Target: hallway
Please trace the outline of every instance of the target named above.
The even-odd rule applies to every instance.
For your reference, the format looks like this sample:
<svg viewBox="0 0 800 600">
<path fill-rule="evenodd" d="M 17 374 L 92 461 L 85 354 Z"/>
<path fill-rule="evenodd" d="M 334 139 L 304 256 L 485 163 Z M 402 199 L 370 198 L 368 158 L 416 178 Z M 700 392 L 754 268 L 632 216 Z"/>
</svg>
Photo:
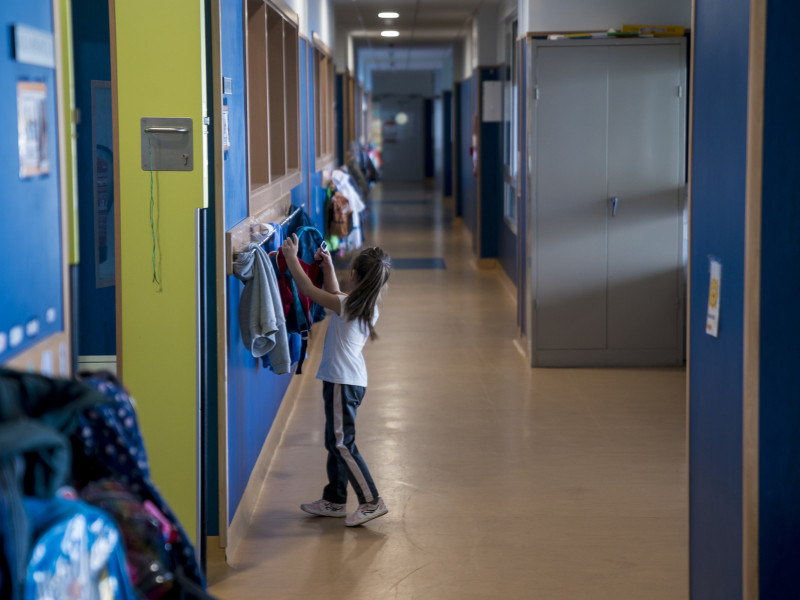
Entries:
<svg viewBox="0 0 800 600">
<path fill-rule="evenodd" d="M 688 500 L 686 455 L 685 372 L 681 369 L 531 369 L 516 344 L 515 298 L 499 270 L 477 270 L 465 232 L 436 192 L 407 184 L 379 184 L 373 192 L 366 241 L 389 251 L 395 265 L 377 328 L 380 339 L 364 348 L 371 382 L 358 417 L 358 443 L 390 513 L 362 527 L 345 528 L 341 520 L 310 517 L 299 510 L 299 504 L 320 498 L 325 477 L 321 383 L 315 379 L 325 325 L 317 325 L 307 366 L 285 401 L 295 405 L 261 493 L 256 514 L 231 566 L 215 563 L 209 567 L 210 593 L 221 599 L 458 599 L 682 599 L 688 597 Z"/>
</svg>

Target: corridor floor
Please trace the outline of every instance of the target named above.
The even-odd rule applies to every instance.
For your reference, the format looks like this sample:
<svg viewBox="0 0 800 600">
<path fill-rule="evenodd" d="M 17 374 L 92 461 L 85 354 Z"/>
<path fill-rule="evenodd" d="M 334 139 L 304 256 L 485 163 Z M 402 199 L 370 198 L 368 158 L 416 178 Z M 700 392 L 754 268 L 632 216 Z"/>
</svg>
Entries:
<svg viewBox="0 0 800 600">
<path fill-rule="evenodd" d="M 477 269 L 464 227 L 452 219 L 452 209 L 434 192 L 415 185 L 377 185 L 366 229 L 368 243 L 383 246 L 401 266 L 393 271 L 377 329 L 381 339 L 365 347 L 370 382 L 357 422 L 358 444 L 390 513 L 362 527 L 344 528 L 343 520 L 308 516 L 298 506 L 320 498 L 325 479 L 321 383 L 314 378 L 322 344 L 321 326 L 293 401 L 295 406 L 263 487 L 256 512 L 237 554 L 209 569 L 210 593 L 223 600 L 290 599 L 358 600 L 399 599 L 671 600 L 688 598 L 688 526 L 684 371 L 679 369 L 531 369 L 516 345 L 516 302 L 500 271 Z"/>
</svg>

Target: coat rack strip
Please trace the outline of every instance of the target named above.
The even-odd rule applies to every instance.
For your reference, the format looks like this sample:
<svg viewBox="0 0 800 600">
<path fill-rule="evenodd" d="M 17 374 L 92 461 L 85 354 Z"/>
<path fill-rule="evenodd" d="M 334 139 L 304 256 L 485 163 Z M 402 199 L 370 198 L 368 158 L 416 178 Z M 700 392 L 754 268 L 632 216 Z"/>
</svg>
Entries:
<svg viewBox="0 0 800 600">
<path fill-rule="evenodd" d="M 254 229 L 261 224 L 275 222 L 279 223 L 284 220 L 291 210 L 291 194 L 285 194 L 272 204 L 257 214 L 247 217 L 228 230 L 225 235 L 226 253 L 226 275 L 232 275 L 234 258 L 235 254 L 245 251 L 251 242 Z"/>
</svg>

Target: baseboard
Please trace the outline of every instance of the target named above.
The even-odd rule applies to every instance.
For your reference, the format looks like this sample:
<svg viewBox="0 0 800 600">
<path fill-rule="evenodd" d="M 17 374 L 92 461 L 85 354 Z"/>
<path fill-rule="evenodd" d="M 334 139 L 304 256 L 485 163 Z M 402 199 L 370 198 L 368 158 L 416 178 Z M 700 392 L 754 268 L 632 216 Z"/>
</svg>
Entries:
<svg viewBox="0 0 800 600">
<path fill-rule="evenodd" d="M 477 267 L 482 270 L 495 270 L 499 265 L 499 261 L 495 258 L 477 258 L 476 261 Z"/>
<path fill-rule="evenodd" d="M 251 523 L 256 506 L 276 451 L 281 442 L 299 394 L 299 388 L 304 382 L 294 375 L 289 385 L 251 473 L 246 487 L 228 530 L 227 545 L 225 549 L 226 560 L 229 565 L 237 553 L 239 545 L 246 535 Z M 303 377 L 309 377 L 311 364 L 318 364 L 327 327 L 327 321 L 316 324 L 313 337 L 309 341 L 308 352 Z"/>
<path fill-rule="evenodd" d="M 512 340 L 512 342 L 515 347 L 520 354 L 527 359 L 529 359 L 528 350 L 528 345 L 526 337 L 524 334 L 520 334 L 519 338 Z"/>
<path fill-rule="evenodd" d="M 498 269 L 501 282 L 506 290 L 510 295 L 516 304 L 518 297 L 517 299 L 518 292 L 516 284 L 512 281 L 504 269 L 502 267 Z"/>
</svg>

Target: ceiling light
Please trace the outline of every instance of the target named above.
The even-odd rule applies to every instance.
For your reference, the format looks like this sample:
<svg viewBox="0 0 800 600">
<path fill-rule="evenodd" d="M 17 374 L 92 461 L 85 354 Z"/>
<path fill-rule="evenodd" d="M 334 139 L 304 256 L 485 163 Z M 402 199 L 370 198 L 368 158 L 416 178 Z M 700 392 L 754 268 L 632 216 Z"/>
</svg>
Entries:
<svg viewBox="0 0 800 600">
<path fill-rule="evenodd" d="M 394 19 L 399 17 L 399 13 L 395 12 L 382 12 L 378 14 L 379 19 L 380 18 L 387 19 Z"/>
<path fill-rule="evenodd" d="M 399 32 L 394 30 L 385 30 L 381 32 L 381 36 L 386 37 L 397 37 L 399 36 Z"/>
</svg>

